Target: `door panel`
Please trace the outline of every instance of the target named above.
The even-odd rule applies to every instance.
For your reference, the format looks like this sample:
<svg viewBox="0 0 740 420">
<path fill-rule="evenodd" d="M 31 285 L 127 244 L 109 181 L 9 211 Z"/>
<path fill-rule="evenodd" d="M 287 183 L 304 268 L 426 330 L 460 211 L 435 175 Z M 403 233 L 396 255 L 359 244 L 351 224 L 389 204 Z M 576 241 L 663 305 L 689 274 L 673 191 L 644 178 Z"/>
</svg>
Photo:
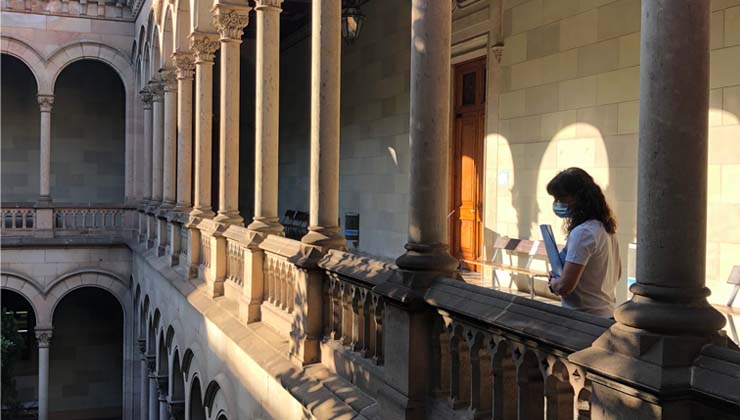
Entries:
<svg viewBox="0 0 740 420">
<path fill-rule="evenodd" d="M 452 253 L 457 259 L 476 260 L 480 254 L 482 220 L 481 213 L 482 187 L 483 137 L 485 122 L 485 59 L 479 59 L 458 65 L 454 68 L 454 120 L 451 159 L 451 198 L 450 202 L 452 214 L 450 240 Z M 470 270 L 476 266 L 469 266 Z"/>
</svg>

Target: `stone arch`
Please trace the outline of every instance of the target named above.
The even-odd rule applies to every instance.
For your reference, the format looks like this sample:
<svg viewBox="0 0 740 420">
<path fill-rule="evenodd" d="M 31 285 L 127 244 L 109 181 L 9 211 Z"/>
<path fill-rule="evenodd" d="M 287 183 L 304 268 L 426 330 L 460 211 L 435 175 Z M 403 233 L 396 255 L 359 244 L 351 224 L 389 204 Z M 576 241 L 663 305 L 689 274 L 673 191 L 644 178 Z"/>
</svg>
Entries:
<svg viewBox="0 0 740 420">
<path fill-rule="evenodd" d="M 177 347 L 172 351 L 171 365 L 169 369 L 170 376 L 169 385 L 170 389 L 168 391 L 172 401 L 185 401 L 185 383 L 181 360 L 180 359 L 180 351 Z"/>
<path fill-rule="evenodd" d="M 206 420 L 206 413 L 204 408 L 202 384 L 198 375 L 193 377 L 191 382 L 188 387 L 188 392 L 186 404 L 186 418 L 193 420 Z"/>
<path fill-rule="evenodd" d="M 28 302 L 32 309 L 38 326 L 39 312 L 40 308 L 36 306 L 43 306 L 43 297 L 35 284 L 35 281 L 25 276 L 12 273 L 3 272 L 1 275 L 1 289 L 10 291 L 16 293 Z M 26 282 L 33 285 L 32 290 L 28 290 L 28 288 L 23 287 Z M 38 305 L 38 303 L 42 303 L 42 305 Z"/>
<path fill-rule="evenodd" d="M 46 66 L 44 58 L 34 49 L 26 43 L 15 38 L 4 35 L 0 37 L 0 53 L 9 55 L 15 57 L 25 64 L 34 76 L 37 87 L 37 93 L 41 93 L 41 87 L 46 84 L 44 78 L 46 74 L 45 69 Z"/>
<path fill-rule="evenodd" d="M 190 0 L 175 0 L 174 11 L 175 9 L 174 34 L 174 42 L 175 40 L 174 50 L 177 52 L 189 51 L 189 41 L 188 37 L 191 31 L 192 25 L 190 13 Z"/>
<path fill-rule="evenodd" d="M 50 309 L 48 316 L 45 321 L 48 321 L 48 325 L 51 325 L 53 314 L 59 302 L 70 292 L 82 287 L 94 287 L 106 290 L 112 294 L 120 304 L 124 317 L 124 327 L 129 322 L 126 312 L 129 289 L 127 282 L 113 273 L 98 269 L 88 269 L 84 270 L 77 270 L 63 275 L 56 279 L 48 285 L 45 293 Z"/>
<path fill-rule="evenodd" d="M 48 72 L 51 75 L 50 84 L 43 87 L 48 90 L 48 94 L 53 94 L 54 86 L 58 77 L 62 70 L 72 63 L 84 59 L 89 59 L 101 61 L 111 66 L 119 76 L 127 93 L 133 91 L 132 82 L 135 80 L 133 70 L 130 62 L 123 53 L 116 49 L 104 44 L 98 42 L 81 40 L 74 42 L 60 48 L 51 54 L 47 64 Z"/>
<path fill-rule="evenodd" d="M 174 27 L 174 17 L 173 6 L 168 4 L 165 8 L 163 22 L 161 32 L 162 42 L 161 51 L 162 55 L 161 60 L 161 64 L 162 68 L 173 68 L 173 63 L 172 54 L 175 50 Z"/>
<path fill-rule="evenodd" d="M 209 418 L 214 419 L 220 418 L 220 416 L 228 416 L 229 413 L 235 412 L 233 387 L 231 382 L 227 376 L 223 373 L 218 373 L 207 387 L 203 397 L 204 407 Z"/>
<path fill-rule="evenodd" d="M 159 71 L 162 67 L 161 58 L 161 52 L 159 30 L 154 30 L 152 34 L 152 38 L 150 42 L 150 59 L 149 63 L 150 67 L 150 78 L 154 79 L 156 74 L 158 76 Z"/>
</svg>

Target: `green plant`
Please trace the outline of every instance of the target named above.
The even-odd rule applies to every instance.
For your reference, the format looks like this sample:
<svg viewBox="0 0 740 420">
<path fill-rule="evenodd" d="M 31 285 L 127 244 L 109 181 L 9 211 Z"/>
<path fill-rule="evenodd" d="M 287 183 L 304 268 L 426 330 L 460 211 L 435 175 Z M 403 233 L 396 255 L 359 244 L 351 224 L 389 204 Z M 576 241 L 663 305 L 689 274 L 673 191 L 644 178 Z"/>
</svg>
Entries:
<svg viewBox="0 0 740 420">
<path fill-rule="evenodd" d="M 21 408 L 13 372 L 14 363 L 25 344 L 23 336 L 18 332 L 14 312 L 1 311 L 0 342 L 1 359 L 0 357 L 1 395 L 1 399 L 3 410 L 3 415 L 11 419 L 16 418 Z"/>
</svg>

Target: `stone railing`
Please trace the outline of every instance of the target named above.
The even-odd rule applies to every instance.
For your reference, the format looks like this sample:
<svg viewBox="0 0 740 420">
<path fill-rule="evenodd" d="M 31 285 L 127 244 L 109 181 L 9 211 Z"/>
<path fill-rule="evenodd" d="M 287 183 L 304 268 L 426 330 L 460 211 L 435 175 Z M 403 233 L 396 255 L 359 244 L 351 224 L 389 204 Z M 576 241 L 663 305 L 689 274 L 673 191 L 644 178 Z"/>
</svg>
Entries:
<svg viewBox="0 0 740 420">
<path fill-rule="evenodd" d="M 133 18 L 131 1 L 121 0 L 115 2 L 100 0 L 55 0 L 43 1 L 21 0 L 2 0 L 2 10 L 9 12 L 26 12 L 62 16 L 104 19 L 109 20 L 130 20 Z"/>
<path fill-rule="evenodd" d="M 295 264 L 295 257 L 301 254 L 301 242 L 294 240 L 272 235 L 267 237 L 260 246 L 264 253 L 262 268 L 263 287 L 262 320 L 274 327 L 279 331 L 289 335 L 294 321 L 294 314 L 296 298 L 296 279 L 298 268 Z"/>
<path fill-rule="evenodd" d="M 7 234 L 6 231 L 33 231 L 35 224 L 35 211 L 33 208 L 23 207 L 17 208 L 2 208 L 2 228 L 3 234 Z"/>
<path fill-rule="evenodd" d="M 80 231 L 81 230 L 111 230 L 122 229 L 124 226 L 124 215 L 127 209 L 123 208 L 54 208 L 54 226 L 56 230 Z"/>
<path fill-rule="evenodd" d="M 384 304 L 383 298 L 371 291 L 373 287 L 387 280 L 392 275 L 394 266 L 377 260 L 331 249 L 318 264 L 326 273 L 324 292 L 324 334 L 325 340 L 335 340 L 338 344 L 379 365 L 383 364 L 383 326 Z"/>
<path fill-rule="evenodd" d="M 106 242 L 120 242 L 129 237 L 137 228 L 136 214 L 131 207 L 120 205 L 94 205 L 54 204 L 41 207 L 21 206 L 12 203 L 2 205 L 2 221 L 0 225 L 4 244 L 22 243 L 27 244 L 40 241 L 53 242 L 57 239 L 90 241 L 94 240 Z"/>
<path fill-rule="evenodd" d="M 440 399 L 435 404 L 435 409 L 456 416 L 469 415 L 473 418 L 536 418 L 571 419 L 590 418 L 590 402 L 591 389 L 584 370 L 568 361 L 570 353 L 586 348 L 611 325 L 613 321 L 572 311 L 544 303 L 452 280 L 443 279 L 434 283 L 423 298 L 440 314 L 433 329 L 433 364 L 432 375 L 433 395 Z"/>
</svg>

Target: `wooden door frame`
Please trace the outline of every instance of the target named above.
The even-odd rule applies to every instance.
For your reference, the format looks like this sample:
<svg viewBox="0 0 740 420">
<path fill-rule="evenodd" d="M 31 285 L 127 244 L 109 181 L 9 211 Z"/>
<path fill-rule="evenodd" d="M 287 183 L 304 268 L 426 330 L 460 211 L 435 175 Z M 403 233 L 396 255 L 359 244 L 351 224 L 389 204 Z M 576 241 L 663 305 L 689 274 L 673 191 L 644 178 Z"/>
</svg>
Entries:
<svg viewBox="0 0 740 420">
<path fill-rule="evenodd" d="M 457 176 L 456 157 L 457 135 L 460 128 L 457 123 L 458 113 L 465 112 L 465 108 L 458 109 L 458 104 L 462 103 L 462 89 L 456 89 L 459 80 L 466 67 L 476 67 L 482 64 L 483 68 L 482 76 L 477 80 L 476 92 L 482 94 L 485 99 L 481 105 L 472 106 L 473 110 L 479 106 L 483 107 L 477 110 L 481 115 L 483 123 L 479 128 L 481 132 L 481 137 L 476 151 L 479 158 L 476 173 L 477 180 L 476 201 L 477 206 L 476 213 L 479 225 L 475 232 L 476 236 L 475 257 L 480 258 L 485 239 L 483 231 L 484 222 L 483 217 L 484 182 L 485 146 L 485 137 L 487 110 L 487 96 L 488 56 L 484 54 L 452 65 L 451 78 L 452 85 L 450 103 L 450 132 L 448 146 L 448 242 L 450 246 L 450 253 L 458 259 L 457 253 L 459 244 L 457 240 L 458 234 L 456 208 L 457 189 L 456 180 Z"/>
</svg>

